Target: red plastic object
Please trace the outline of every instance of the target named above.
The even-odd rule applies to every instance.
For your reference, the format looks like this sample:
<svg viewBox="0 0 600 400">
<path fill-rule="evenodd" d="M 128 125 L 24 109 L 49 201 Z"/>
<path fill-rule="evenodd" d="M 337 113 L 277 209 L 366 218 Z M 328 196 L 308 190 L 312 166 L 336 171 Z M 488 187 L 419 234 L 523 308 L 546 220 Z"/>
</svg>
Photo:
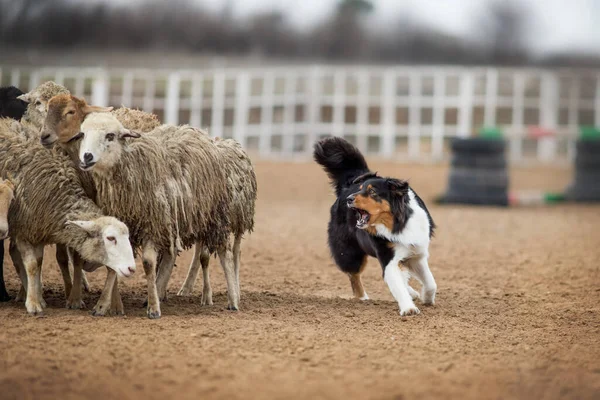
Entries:
<svg viewBox="0 0 600 400">
<path fill-rule="evenodd" d="M 547 137 L 552 137 L 556 135 L 556 132 L 550 129 L 539 126 L 530 126 L 528 129 L 528 133 L 530 137 L 537 138 L 537 139 Z"/>
</svg>

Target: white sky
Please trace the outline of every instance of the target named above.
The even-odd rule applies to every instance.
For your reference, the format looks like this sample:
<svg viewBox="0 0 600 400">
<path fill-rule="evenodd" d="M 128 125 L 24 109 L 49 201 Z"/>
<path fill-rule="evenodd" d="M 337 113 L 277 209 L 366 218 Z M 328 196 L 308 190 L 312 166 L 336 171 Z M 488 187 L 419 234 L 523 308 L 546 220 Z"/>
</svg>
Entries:
<svg viewBox="0 0 600 400">
<path fill-rule="evenodd" d="M 600 0 L 512 0 L 529 8 L 531 19 L 528 42 L 533 52 L 540 54 L 545 54 L 567 50 L 600 55 Z M 445 31 L 463 36 L 477 35 L 472 25 L 479 14 L 485 11 L 491 0 L 372 0 L 375 6 L 375 11 L 372 17 L 375 23 L 383 27 L 398 20 L 399 16 L 406 15 L 416 20 L 425 22 Z M 337 0 L 195 0 L 214 11 L 222 10 L 229 2 L 233 7 L 236 16 L 242 16 L 266 10 L 281 10 L 293 25 L 299 28 L 309 27 L 329 15 L 337 4 Z M 132 4 L 136 0 L 113 0 L 114 2 Z"/>
</svg>

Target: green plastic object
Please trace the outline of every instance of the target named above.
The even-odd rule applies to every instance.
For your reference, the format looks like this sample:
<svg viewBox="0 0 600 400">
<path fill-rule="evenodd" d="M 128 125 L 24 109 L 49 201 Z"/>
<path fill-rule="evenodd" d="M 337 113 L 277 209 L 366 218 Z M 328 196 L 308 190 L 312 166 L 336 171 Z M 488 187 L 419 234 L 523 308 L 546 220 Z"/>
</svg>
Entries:
<svg viewBox="0 0 600 400">
<path fill-rule="evenodd" d="M 479 132 L 479 136 L 486 139 L 497 140 L 499 140 L 503 138 L 503 134 L 501 129 L 497 127 L 493 126 L 489 126 L 487 127 L 482 127 L 480 131 Z"/>
<path fill-rule="evenodd" d="M 580 139 L 583 140 L 600 140 L 600 129 L 596 127 L 592 126 L 580 126 Z"/>
<path fill-rule="evenodd" d="M 545 198 L 545 202 L 546 204 L 562 202 L 566 200 L 566 196 L 562 193 L 545 193 L 544 198 Z"/>
</svg>

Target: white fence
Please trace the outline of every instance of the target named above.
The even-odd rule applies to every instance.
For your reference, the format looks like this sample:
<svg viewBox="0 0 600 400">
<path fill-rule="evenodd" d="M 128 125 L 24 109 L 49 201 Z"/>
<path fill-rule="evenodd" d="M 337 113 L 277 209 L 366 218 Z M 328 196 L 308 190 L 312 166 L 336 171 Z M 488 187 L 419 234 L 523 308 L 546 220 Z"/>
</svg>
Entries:
<svg viewBox="0 0 600 400">
<path fill-rule="evenodd" d="M 43 68 L 7 67 L 0 69 L 1 85 L 12 84 L 26 91 L 49 79 L 67 86 L 75 95 L 84 96 L 91 104 L 136 107 L 156 113 L 165 123 L 179 124 L 186 123 L 208 129 L 212 136 L 235 138 L 251 151 L 257 150 L 262 157 L 308 155 L 315 140 L 325 135 L 341 135 L 355 143 L 364 152 L 398 160 L 437 161 L 447 158 L 449 138 L 472 136 L 484 126 L 501 128 L 510 143 L 509 155 L 512 161 L 567 162 L 573 158 L 575 138 L 581 125 L 600 125 L 600 70 L 559 69 L 555 70 L 445 67 L 380 67 L 295 66 L 289 67 L 194 70 L 116 69 L 47 67 Z M 530 132 L 549 132 L 550 136 L 534 138 Z"/>
</svg>

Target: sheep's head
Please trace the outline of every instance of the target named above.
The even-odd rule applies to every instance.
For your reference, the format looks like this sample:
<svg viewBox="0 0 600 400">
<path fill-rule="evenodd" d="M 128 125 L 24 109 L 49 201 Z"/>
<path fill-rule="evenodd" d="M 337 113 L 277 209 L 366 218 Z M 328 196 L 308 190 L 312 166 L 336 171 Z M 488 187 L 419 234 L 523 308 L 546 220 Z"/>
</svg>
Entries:
<svg viewBox="0 0 600 400">
<path fill-rule="evenodd" d="M 42 130 L 41 141 L 43 145 L 48 146 L 58 141 L 61 146 L 65 146 L 72 141 L 79 132 L 82 124 L 87 115 L 93 112 L 108 112 L 112 110 L 112 107 L 101 107 L 88 105 L 84 99 L 68 94 L 61 94 L 51 98 L 48 103 L 48 108 Z"/>
<path fill-rule="evenodd" d="M 9 86 L 7 87 L 0 87 L 0 117 L 5 117 L 12 118 L 16 120 L 20 120 L 23 116 L 25 112 L 27 107 L 27 103 L 18 98 L 24 93 L 21 90 L 13 86 Z"/>
<path fill-rule="evenodd" d="M 118 161 L 125 145 L 124 138 L 139 138 L 141 134 L 125 129 L 115 116 L 109 113 L 91 113 L 85 120 L 81 126 L 81 132 L 73 138 L 82 140 L 79 151 L 80 168 L 83 170 L 100 169 L 108 169 L 115 165 Z"/>
<path fill-rule="evenodd" d="M 135 272 L 136 268 L 133 250 L 129 240 L 129 232 L 127 226 L 116 218 L 104 216 L 91 220 L 81 220 L 67 221 L 67 226 L 71 226 L 85 234 L 85 239 L 80 249 L 77 249 L 85 261 L 104 265 L 116 271 L 119 276 L 125 277 L 129 277 Z"/>
<path fill-rule="evenodd" d="M 20 96 L 17 98 L 29 104 L 23 118 L 24 120 L 31 123 L 40 129 L 42 129 L 47 112 L 48 103 L 52 97 L 61 94 L 69 94 L 70 92 L 66 88 L 51 81 L 43 83 L 31 91 Z"/>
<path fill-rule="evenodd" d="M 6 239 L 8 235 L 8 211 L 11 203 L 14 197 L 14 184 L 9 180 L 4 180 L 0 179 L 0 240 Z"/>
</svg>

